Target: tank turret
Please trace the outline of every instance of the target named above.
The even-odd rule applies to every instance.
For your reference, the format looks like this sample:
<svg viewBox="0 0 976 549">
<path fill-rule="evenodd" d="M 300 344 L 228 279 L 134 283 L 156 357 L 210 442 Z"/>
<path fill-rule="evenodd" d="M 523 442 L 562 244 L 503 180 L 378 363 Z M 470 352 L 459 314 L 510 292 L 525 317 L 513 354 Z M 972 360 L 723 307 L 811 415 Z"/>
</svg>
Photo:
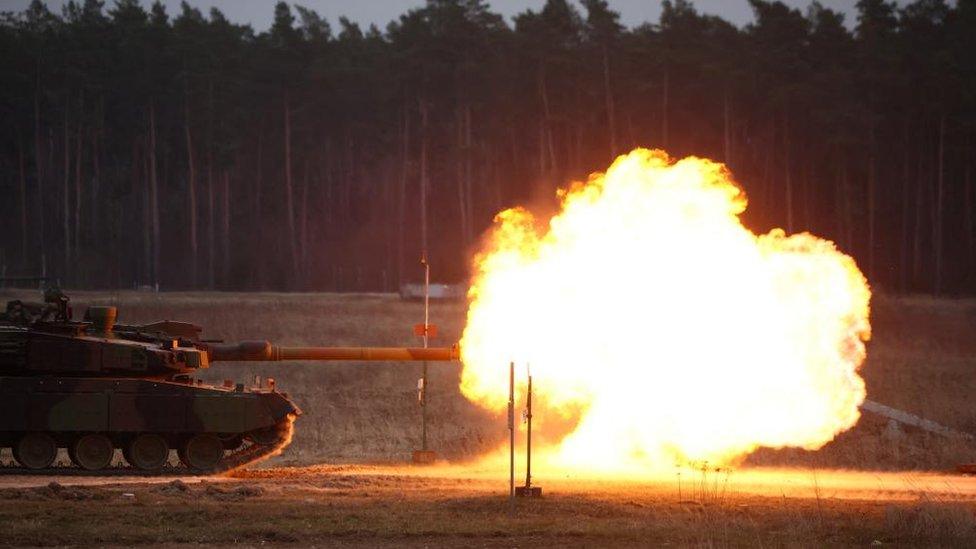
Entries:
<svg viewBox="0 0 976 549">
<path fill-rule="evenodd" d="M 67 298 L 57 290 L 46 292 L 44 303 L 10 302 L 0 317 L 0 447 L 11 447 L 16 461 L 28 470 L 50 469 L 60 448 L 66 448 L 73 464 L 88 471 L 108 468 L 118 447 L 130 467 L 147 472 L 159 471 L 167 465 L 171 448 L 176 450 L 183 467 L 200 472 L 216 472 L 237 468 L 279 453 L 291 440 L 293 422 L 302 412 L 287 396 L 270 383 L 209 385 L 192 376 L 215 362 L 260 361 L 448 361 L 458 359 L 458 348 L 285 347 L 262 341 L 229 344 L 204 340 L 199 326 L 186 322 L 164 321 L 141 325 L 119 324 L 116 307 L 89 306 L 82 321 L 74 321 Z"/>
</svg>

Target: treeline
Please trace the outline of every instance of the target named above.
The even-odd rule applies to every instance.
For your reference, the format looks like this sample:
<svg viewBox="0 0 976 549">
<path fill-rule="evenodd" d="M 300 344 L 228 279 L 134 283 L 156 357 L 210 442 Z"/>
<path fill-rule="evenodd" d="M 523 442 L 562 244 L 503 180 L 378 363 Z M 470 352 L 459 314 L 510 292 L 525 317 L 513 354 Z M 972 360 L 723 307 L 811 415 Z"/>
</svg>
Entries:
<svg viewBox="0 0 976 549">
<path fill-rule="evenodd" d="M 581 11 L 565 0 L 548 0 L 540 11 L 526 11 L 508 23 L 482 0 L 431 0 L 379 31 L 341 19 L 336 29 L 314 11 L 278 2 L 270 30 L 262 33 L 184 4 L 179 14 L 133 0 L 72 2 L 58 15 L 36 0 L 23 13 L 5 14 L 0 25 L 0 193 L 0 269 L 8 275 L 48 273 L 69 286 L 321 290 L 389 290 L 421 276 L 420 249 L 428 246 L 435 279 L 462 280 L 478 237 L 498 210 L 517 203 L 550 204 L 555 187 L 607 166 L 611 158 L 636 146 L 663 147 L 674 155 L 698 154 L 728 162 L 751 198 L 747 221 L 757 231 L 777 226 L 825 235 L 853 254 L 874 285 L 896 292 L 973 293 L 976 289 L 976 173 L 976 0 L 917 0 L 900 7 L 881 0 L 860 0 L 855 22 L 814 2 L 803 13 L 778 2 L 751 0 L 755 21 L 742 30 L 681 0 L 664 1 L 661 21 L 626 29 L 604 0 L 583 0 Z"/>
</svg>

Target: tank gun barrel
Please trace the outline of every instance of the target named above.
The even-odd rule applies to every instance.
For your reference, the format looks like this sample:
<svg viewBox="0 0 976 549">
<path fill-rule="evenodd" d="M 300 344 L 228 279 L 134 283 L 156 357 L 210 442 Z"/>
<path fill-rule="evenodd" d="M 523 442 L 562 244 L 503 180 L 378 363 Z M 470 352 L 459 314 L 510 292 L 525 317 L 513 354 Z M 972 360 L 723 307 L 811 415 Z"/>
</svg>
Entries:
<svg viewBox="0 0 976 549">
<path fill-rule="evenodd" d="M 448 361 L 458 360 L 458 351 L 456 347 L 442 348 L 399 348 L 367 347 L 278 347 L 280 360 L 330 360 L 363 361 Z"/>
<path fill-rule="evenodd" d="M 265 341 L 252 341 L 233 344 L 208 344 L 206 348 L 211 362 L 227 361 L 286 361 L 301 360 L 324 361 L 452 361 L 459 359 L 459 349 L 457 345 L 450 347 L 418 348 L 396 347 L 291 347 L 274 345 Z"/>
</svg>

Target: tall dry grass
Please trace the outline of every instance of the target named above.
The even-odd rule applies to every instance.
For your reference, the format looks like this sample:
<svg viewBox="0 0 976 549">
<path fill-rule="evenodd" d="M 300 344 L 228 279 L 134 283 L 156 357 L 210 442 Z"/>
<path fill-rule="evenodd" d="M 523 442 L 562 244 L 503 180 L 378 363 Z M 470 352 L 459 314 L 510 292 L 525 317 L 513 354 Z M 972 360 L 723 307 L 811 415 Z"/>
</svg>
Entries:
<svg viewBox="0 0 976 549">
<path fill-rule="evenodd" d="M 971 547 L 976 541 L 976 511 L 972 503 L 953 501 L 941 501 L 922 496 L 916 503 L 908 505 L 888 505 L 885 509 L 885 530 L 891 540 L 909 542 L 916 544 L 922 542 L 946 546 L 965 545 Z"/>
</svg>

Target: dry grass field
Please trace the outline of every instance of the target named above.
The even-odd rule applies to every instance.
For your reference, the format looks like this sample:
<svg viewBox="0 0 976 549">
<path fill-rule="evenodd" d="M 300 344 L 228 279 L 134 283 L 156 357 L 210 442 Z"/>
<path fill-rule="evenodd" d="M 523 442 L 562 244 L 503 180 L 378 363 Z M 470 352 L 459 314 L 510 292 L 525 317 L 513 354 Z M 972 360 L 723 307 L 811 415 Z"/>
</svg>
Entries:
<svg viewBox="0 0 976 549">
<path fill-rule="evenodd" d="M 590 483 L 540 474 L 547 492 L 543 501 L 520 501 L 517 518 L 508 517 L 504 478 L 457 466 L 448 470 L 401 468 L 365 464 L 404 462 L 419 443 L 419 414 L 415 391 L 420 364 L 277 364 L 216 365 L 204 375 L 211 380 L 272 376 L 306 411 L 297 423 L 294 443 L 282 456 L 256 470 L 201 483 L 110 479 L 94 483 L 72 478 L 15 480 L 0 478 L 0 524 L 4 524 L 5 542 L 20 545 L 106 545 L 207 543 L 256 545 L 293 542 L 304 545 L 439 546 L 557 546 L 570 544 L 598 546 L 697 545 L 872 545 L 976 545 L 976 480 L 955 476 L 930 477 L 927 473 L 830 473 L 830 469 L 943 471 L 976 458 L 976 444 L 949 440 L 910 428 L 896 429 L 867 413 L 856 427 L 819 451 L 761 451 L 751 456 L 730 481 L 714 475 L 706 482 L 685 478 L 681 489 L 673 478 L 654 483 Z M 228 340 L 267 339 L 283 344 L 364 345 L 416 345 L 411 326 L 422 318 L 422 306 L 387 295 L 72 292 L 76 315 L 88 304 L 113 304 L 120 308 L 120 322 L 137 323 L 163 319 L 190 320 L 205 327 L 204 336 Z M 976 301 L 879 297 L 873 303 L 874 336 L 863 371 L 870 399 L 932 419 L 957 430 L 976 432 L 976 336 Z M 458 364 L 432 364 L 430 408 L 432 446 L 451 462 L 462 463 L 499 445 L 506 435 L 504 422 L 467 402 L 457 390 Z M 457 341 L 463 325 L 464 304 L 437 303 L 431 317 L 440 327 L 439 345 Z M 757 467 L 800 467 L 782 476 L 757 473 L 767 482 L 760 490 L 741 480 Z M 37 297 L 29 293 L 7 291 L 2 297 Z M 889 493 L 878 487 L 898 485 Z M 856 483 L 866 490 L 849 491 Z"/>
</svg>

